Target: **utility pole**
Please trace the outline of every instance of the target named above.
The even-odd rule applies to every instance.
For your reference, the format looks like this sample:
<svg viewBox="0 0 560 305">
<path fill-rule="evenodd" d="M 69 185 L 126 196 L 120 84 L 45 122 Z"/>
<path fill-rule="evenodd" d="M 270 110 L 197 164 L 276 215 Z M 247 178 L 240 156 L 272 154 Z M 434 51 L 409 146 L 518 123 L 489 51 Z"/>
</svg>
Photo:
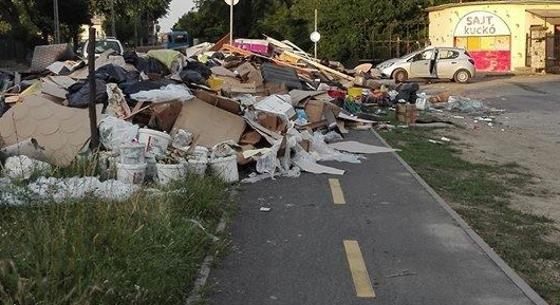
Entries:
<svg viewBox="0 0 560 305">
<path fill-rule="evenodd" d="M 116 33 L 115 16 L 115 11 L 114 4 L 115 0 L 111 0 L 111 33 L 112 37 L 116 37 Z"/>
<path fill-rule="evenodd" d="M 91 136 L 90 147 L 93 150 L 98 150 L 100 141 L 99 138 L 99 134 L 97 126 L 97 122 L 96 103 L 97 98 L 96 93 L 95 63 L 95 58 L 96 30 L 94 27 L 90 27 L 89 30 L 88 57 L 88 73 L 89 71 L 88 79 L 90 90 L 90 97 L 88 106 L 89 110 L 89 116 Z"/>
<path fill-rule="evenodd" d="M 58 0 L 54 0 L 53 2 L 54 14 L 54 19 L 53 17 L 54 23 L 54 40 L 55 44 L 59 44 L 61 42 L 60 31 L 59 12 Z"/>
<path fill-rule="evenodd" d="M 234 1 L 232 0 L 230 0 L 230 40 L 230 45 L 232 45 L 234 44 L 233 39 L 233 28 L 234 20 L 233 22 L 234 14 Z"/>
</svg>

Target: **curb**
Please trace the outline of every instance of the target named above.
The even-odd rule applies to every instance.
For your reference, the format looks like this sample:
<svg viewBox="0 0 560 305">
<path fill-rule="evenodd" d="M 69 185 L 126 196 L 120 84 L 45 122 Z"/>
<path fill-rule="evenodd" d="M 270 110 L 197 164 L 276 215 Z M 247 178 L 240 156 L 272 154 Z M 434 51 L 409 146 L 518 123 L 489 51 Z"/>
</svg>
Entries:
<svg viewBox="0 0 560 305">
<path fill-rule="evenodd" d="M 212 263 L 214 262 L 216 253 L 212 254 L 208 254 L 204 259 L 199 269 L 197 277 L 194 282 L 193 289 L 184 303 L 186 305 L 193 305 L 197 304 L 202 300 L 202 296 L 201 292 L 206 284 L 210 274 L 211 268 Z M 224 212 L 216 229 L 214 234 L 218 235 L 226 229 L 227 225 L 227 221 L 226 212 Z M 232 199 L 237 193 L 236 189 L 232 189 L 230 192 L 229 199 Z"/>
<path fill-rule="evenodd" d="M 485 253 L 506 275 L 525 295 L 529 299 L 536 305 L 549 305 L 546 301 L 527 284 L 502 258 L 476 233 L 456 211 L 452 209 L 442 197 L 438 195 L 436 191 L 423 180 L 418 173 L 399 156 L 396 152 L 391 152 L 397 159 L 407 170 L 428 192 L 437 202 L 459 225 L 467 234 Z M 392 148 L 375 130 L 372 130 L 373 134 L 387 147 Z"/>
</svg>

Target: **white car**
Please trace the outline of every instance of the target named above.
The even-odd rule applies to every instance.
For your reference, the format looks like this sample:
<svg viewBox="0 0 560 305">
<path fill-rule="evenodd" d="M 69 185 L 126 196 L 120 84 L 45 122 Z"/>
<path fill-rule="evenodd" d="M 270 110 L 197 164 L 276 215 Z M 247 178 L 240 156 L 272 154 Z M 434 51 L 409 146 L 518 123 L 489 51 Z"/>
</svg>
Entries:
<svg viewBox="0 0 560 305">
<path fill-rule="evenodd" d="M 461 48 L 445 47 L 429 47 L 424 49 L 404 56 L 400 58 L 392 59 L 381 63 L 377 67 L 383 77 L 394 79 L 397 82 L 403 82 L 409 79 L 415 78 L 449 79 L 461 83 L 465 83 L 475 76 L 476 71 L 475 66 L 475 62 L 466 50 Z"/>
<path fill-rule="evenodd" d="M 116 53 L 120 55 L 124 55 L 124 49 L 121 43 L 118 39 L 109 37 L 110 38 L 96 40 L 95 45 L 95 56 L 97 57 L 101 54 L 111 49 Z M 89 39 L 83 45 L 82 53 L 84 58 L 88 58 L 89 44 Z"/>
</svg>

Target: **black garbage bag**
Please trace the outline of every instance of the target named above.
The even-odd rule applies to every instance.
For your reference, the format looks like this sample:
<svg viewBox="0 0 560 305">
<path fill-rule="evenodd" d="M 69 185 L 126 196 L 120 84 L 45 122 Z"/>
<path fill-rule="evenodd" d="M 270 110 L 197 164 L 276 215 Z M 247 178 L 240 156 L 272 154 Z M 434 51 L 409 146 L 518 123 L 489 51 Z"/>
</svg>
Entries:
<svg viewBox="0 0 560 305">
<path fill-rule="evenodd" d="M 410 103 L 415 104 L 416 102 L 417 97 L 417 93 L 419 89 L 419 87 L 418 83 L 414 83 L 408 82 L 406 83 L 402 83 L 397 86 L 396 90 L 398 94 L 395 100 L 398 101 L 402 99 Z"/>
<path fill-rule="evenodd" d="M 138 57 L 137 62 L 135 66 L 137 70 L 143 72 L 147 74 L 152 74 L 169 75 L 170 73 L 169 69 L 163 64 L 157 60 L 153 58 L 144 58 Z"/>
<path fill-rule="evenodd" d="M 78 108 L 87 108 L 90 100 L 90 87 L 88 81 L 83 81 L 77 83 L 73 85 L 68 89 L 68 93 L 67 97 L 68 101 L 68 106 Z M 97 104 L 102 104 L 107 105 L 108 100 L 107 89 L 106 90 L 107 85 L 106 82 L 100 79 L 96 79 L 96 97 L 95 99 Z"/>
<path fill-rule="evenodd" d="M 175 83 L 175 82 L 168 80 L 164 80 L 154 81 L 150 80 L 142 81 L 134 80 L 130 80 L 126 82 L 119 85 L 119 87 L 127 97 L 133 94 L 137 93 L 141 91 L 147 91 L 159 89 L 162 87 Z"/>
<path fill-rule="evenodd" d="M 206 79 L 199 72 L 192 70 L 188 70 L 184 69 L 186 70 L 181 71 L 180 76 L 183 81 L 187 83 L 194 83 L 198 84 L 205 85 L 207 84 Z"/>
<path fill-rule="evenodd" d="M 4 98 L 0 98 L 0 117 L 2 117 L 4 113 L 8 111 L 9 108 L 7 104 L 5 103 Z"/>
<path fill-rule="evenodd" d="M 129 64 L 136 66 L 139 57 L 135 51 L 126 51 L 123 55 L 123 57 L 126 63 Z"/>
<path fill-rule="evenodd" d="M 112 64 L 107 64 L 97 69 L 95 73 L 96 78 L 104 81 L 107 83 L 115 83 L 119 84 L 127 81 L 128 77 L 127 76 L 127 71 L 123 68 L 119 66 Z"/>
<path fill-rule="evenodd" d="M 205 65 L 197 61 L 189 60 L 188 60 L 186 66 L 184 70 L 192 70 L 197 72 L 206 80 L 212 75 L 212 71 Z"/>
<path fill-rule="evenodd" d="M 226 59 L 226 56 L 221 52 L 216 52 L 209 58 L 213 59 L 224 60 Z"/>
</svg>

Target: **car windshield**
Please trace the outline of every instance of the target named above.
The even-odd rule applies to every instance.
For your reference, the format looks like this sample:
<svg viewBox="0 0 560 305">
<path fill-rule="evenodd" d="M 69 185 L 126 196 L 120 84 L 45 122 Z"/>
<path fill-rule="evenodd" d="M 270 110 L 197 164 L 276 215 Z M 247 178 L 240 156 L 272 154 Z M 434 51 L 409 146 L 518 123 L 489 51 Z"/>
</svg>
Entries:
<svg viewBox="0 0 560 305">
<path fill-rule="evenodd" d="M 416 51 L 405 55 L 401 57 L 400 58 L 400 59 L 404 59 L 412 57 L 421 52 L 422 51 Z"/>
<path fill-rule="evenodd" d="M 188 36 L 185 34 L 175 34 L 173 37 L 173 42 L 176 43 L 187 43 L 188 41 Z"/>
<path fill-rule="evenodd" d="M 114 41 L 100 40 L 102 41 L 96 41 L 95 48 L 95 52 L 96 54 L 100 54 L 111 49 L 117 52 L 121 52 L 120 46 L 119 46 L 118 42 Z"/>
</svg>

